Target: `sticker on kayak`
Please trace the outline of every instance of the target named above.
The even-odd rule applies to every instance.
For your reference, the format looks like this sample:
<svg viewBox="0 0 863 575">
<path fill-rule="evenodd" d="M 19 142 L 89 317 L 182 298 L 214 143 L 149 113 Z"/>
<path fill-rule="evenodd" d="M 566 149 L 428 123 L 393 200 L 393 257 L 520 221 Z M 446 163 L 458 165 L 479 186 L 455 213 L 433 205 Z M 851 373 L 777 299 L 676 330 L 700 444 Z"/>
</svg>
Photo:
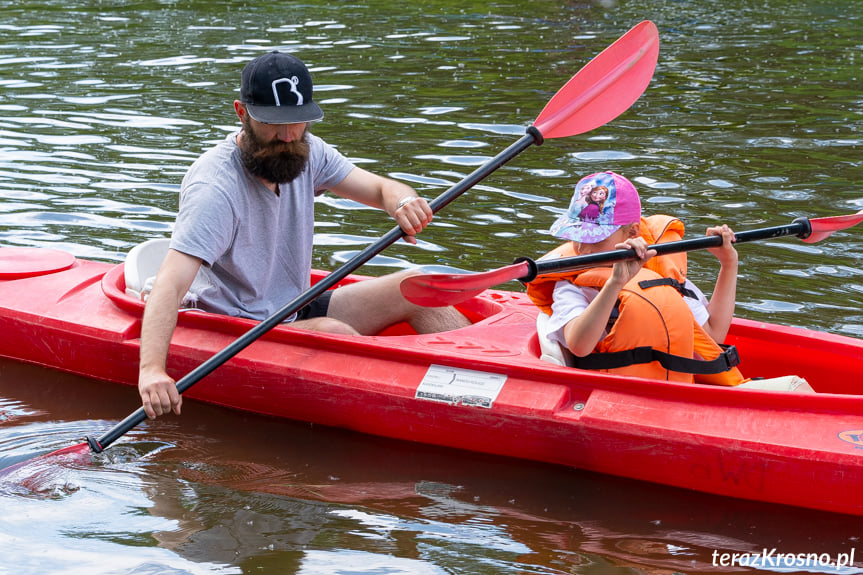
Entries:
<svg viewBox="0 0 863 575">
<path fill-rule="evenodd" d="M 839 432 L 838 437 L 844 441 L 850 443 L 859 449 L 863 449 L 863 430 L 851 430 L 847 431 Z"/>
<path fill-rule="evenodd" d="M 508 376 L 504 375 L 436 365 L 431 365 L 417 388 L 415 398 L 446 403 L 453 405 L 461 405 L 491 408 Z"/>
</svg>

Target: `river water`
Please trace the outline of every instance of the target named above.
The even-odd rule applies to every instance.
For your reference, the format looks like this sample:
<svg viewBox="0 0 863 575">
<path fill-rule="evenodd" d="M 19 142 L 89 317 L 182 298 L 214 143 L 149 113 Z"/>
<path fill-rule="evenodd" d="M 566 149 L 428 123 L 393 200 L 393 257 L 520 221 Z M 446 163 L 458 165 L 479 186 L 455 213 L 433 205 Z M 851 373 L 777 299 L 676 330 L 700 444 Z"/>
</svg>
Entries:
<svg viewBox="0 0 863 575">
<path fill-rule="evenodd" d="M 410 183 L 431 199 L 519 138 L 555 92 L 587 61 L 637 22 L 650 18 L 660 29 L 661 49 L 656 75 L 643 96 L 623 116 L 590 133 L 533 146 L 439 213 L 416 247 L 398 243 L 361 270 L 375 276 L 403 266 L 430 265 L 480 271 L 504 266 L 520 255 L 538 256 L 557 244 L 545 231 L 565 206 L 579 176 L 612 168 L 636 182 L 648 213 L 674 213 L 686 221 L 690 238 L 723 221 L 740 230 L 784 224 L 799 216 L 824 217 L 861 210 L 861 1 L 695 0 L 455 2 L 451 0 L 277 3 L 177 1 L 80 2 L 0 0 L 0 246 L 55 246 L 85 258 L 119 262 L 134 244 L 171 233 L 180 179 L 192 160 L 238 126 L 232 108 L 244 62 L 270 49 L 292 51 L 309 63 L 326 118 L 313 129 L 361 166 Z M 717 498 L 576 471 L 395 442 L 293 422 L 273 421 L 188 402 L 183 416 L 145 425 L 91 465 L 42 470 L 27 486 L 0 491 L 0 573 L 430 573 L 697 573 L 733 571 L 714 564 L 714 552 L 858 553 L 857 573 L 863 563 L 860 519 Z M 863 337 L 863 281 L 861 228 L 847 230 L 815 245 L 789 238 L 742 245 L 737 315 Z M 121 419 L 137 406 L 134 391 L 0 360 L 0 467 L 78 441 L 80 437 Z M 325 195 L 317 206 L 315 267 L 332 269 L 392 227 L 380 213 Z M 708 292 L 718 267 L 711 255 L 693 252 L 689 274 Z M 758 569 L 786 572 L 766 561 Z"/>
</svg>

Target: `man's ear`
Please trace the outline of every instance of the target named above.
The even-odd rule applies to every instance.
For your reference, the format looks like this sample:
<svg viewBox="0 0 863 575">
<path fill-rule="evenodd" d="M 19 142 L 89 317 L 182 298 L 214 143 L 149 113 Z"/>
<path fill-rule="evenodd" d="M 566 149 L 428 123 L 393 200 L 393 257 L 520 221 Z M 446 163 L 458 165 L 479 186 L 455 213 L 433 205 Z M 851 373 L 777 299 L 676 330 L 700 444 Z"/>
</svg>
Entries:
<svg viewBox="0 0 863 575">
<path fill-rule="evenodd" d="M 636 222 L 629 225 L 628 238 L 640 237 L 640 223 Z"/>
<path fill-rule="evenodd" d="M 240 121 L 243 121 L 246 112 L 245 107 L 239 100 L 234 100 L 234 106 L 235 112 Z"/>
</svg>

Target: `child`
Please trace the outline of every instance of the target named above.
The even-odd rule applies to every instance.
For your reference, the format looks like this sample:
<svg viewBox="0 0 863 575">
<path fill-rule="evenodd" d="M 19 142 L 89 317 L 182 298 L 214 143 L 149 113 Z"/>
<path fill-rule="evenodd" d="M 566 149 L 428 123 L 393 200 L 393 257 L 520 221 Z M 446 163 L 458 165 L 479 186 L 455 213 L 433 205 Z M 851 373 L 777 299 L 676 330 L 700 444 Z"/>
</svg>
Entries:
<svg viewBox="0 0 863 575">
<path fill-rule="evenodd" d="M 629 180 L 610 171 L 587 176 L 577 183 L 569 210 L 554 223 L 550 233 L 568 241 L 546 257 L 560 257 L 621 249 L 633 249 L 639 258 L 617 262 L 611 267 L 552 274 L 538 278 L 528 285 L 528 295 L 550 317 L 548 338 L 561 344 L 579 358 L 576 366 L 637 376 L 693 382 L 693 371 L 702 371 L 691 361 L 710 360 L 716 363 L 712 375 L 700 375 L 698 379 L 724 385 L 736 385 L 744 381 L 734 366 L 734 359 L 716 344 L 723 341 L 729 329 L 734 310 L 738 261 L 733 232 L 726 225 L 708 228 L 707 234 L 723 236 L 723 246 L 709 250 L 719 259 L 721 268 L 710 300 L 686 277 L 686 253 L 655 257 L 656 251 L 647 249 L 649 244 L 681 239 L 684 225 L 678 219 L 667 216 L 641 217 L 641 205 L 637 190 Z M 598 213 L 591 212 L 585 219 L 582 190 L 586 187 L 591 189 L 604 188 L 606 196 Z"/>
</svg>

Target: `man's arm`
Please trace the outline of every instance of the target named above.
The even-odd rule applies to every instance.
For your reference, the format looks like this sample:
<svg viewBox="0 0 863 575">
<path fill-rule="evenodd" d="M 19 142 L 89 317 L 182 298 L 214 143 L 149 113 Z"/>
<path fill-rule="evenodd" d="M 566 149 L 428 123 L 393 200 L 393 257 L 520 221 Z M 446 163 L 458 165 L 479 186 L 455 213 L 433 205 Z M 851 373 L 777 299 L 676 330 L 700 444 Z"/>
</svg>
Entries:
<svg viewBox="0 0 863 575">
<path fill-rule="evenodd" d="M 170 249 L 161 265 L 145 308 L 142 326 L 139 375 L 139 391 L 145 411 L 151 420 L 170 411 L 180 415 L 182 399 L 176 388 L 175 381 L 167 374 L 166 365 L 169 346 L 177 322 L 178 308 L 192 283 L 202 262 L 198 258 Z"/>
<path fill-rule="evenodd" d="M 427 201 L 419 197 L 414 189 L 403 183 L 371 173 L 356 166 L 341 182 L 329 189 L 335 194 L 385 211 L 392 216 L 407 235 L 404 239 L 410 243 L 416 243 L 415 235 L 423 230 L 432 219 L 433 213 Z"/>
</svg>

